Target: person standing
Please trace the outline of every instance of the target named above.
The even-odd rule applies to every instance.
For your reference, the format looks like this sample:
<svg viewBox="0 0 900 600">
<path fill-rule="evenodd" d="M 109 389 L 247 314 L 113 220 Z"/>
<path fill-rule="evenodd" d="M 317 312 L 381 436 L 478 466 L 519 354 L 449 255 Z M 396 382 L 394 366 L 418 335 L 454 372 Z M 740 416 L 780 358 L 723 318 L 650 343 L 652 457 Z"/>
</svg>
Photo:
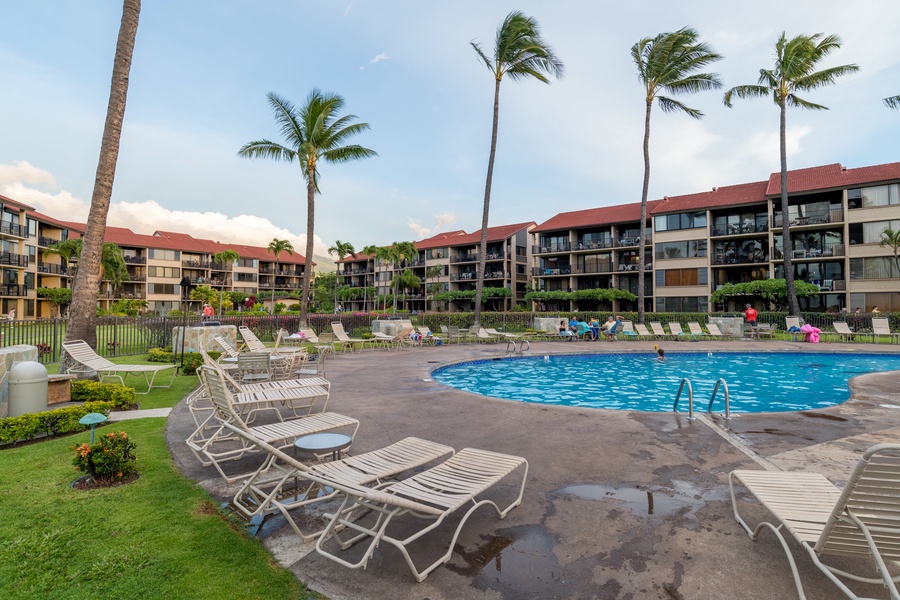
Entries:
<svg viewBox="0 0 900 600">
<path fill-rule="evenodd" d="M 16 319 L 16 308 L 11 308 L 8 314 L 8 320 L 11 321 L 15 321 Z"/>
<path fill-rule="evenodd" d="M 203 316 L 204 320 L 211 320 L 214 316 L 214 309 L 209 303 L 205 303 L 203 307 Z"/>
<path fill-rule="evenodd" d="M 746 310 L 742 313 L 747 323 L 753 328 L 757 328 L 757 321 L 758 313 L 749 302 L 746 306 Z"/>
</svg>

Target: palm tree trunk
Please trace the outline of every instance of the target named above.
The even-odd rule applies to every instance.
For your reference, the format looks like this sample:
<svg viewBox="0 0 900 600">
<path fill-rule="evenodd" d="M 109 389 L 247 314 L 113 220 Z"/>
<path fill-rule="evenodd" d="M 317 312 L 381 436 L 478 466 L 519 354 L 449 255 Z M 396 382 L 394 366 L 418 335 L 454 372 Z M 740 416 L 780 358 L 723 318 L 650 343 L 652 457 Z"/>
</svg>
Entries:
<svg viewBox="0 0 900 600">
<path fill-rule="evenodd" d="M 314 241 L 315 186 L 315 165 L 311 161 L 308 166 L 307 181 L 307 236 L 305 252 L 305 266 L 301 289 L 301 302 L 300 327 L 307 327 L 308 314 L 309 310 L 309 293 L 312 276 L 313 263 Z"/>
<path fill-rule="evenodd" d="M 638 323 L 644 323 L 645 303 L 645 251 L 647 236 L 647 229 L 646 224 L 650 174 L 650 161 L 649 146 L 652 99 L 648 99 L 646 103 L 645 124 L 645 130 L 643 142 L 644 173 L 642 189 L 640 224 L 641 232 L 639 244 L 638 305 Z"/>
<path fill-rule="evenodd" d="M 141 6 L 140 0 L 124 0 L 122 16 L 116 47 L 107 113 L 90 207 L 80 260 L 76 275 L 70 312 L 71 319 L 66 332 L 65 340 L 82 339 L 92 347 L 96 347 L 97 293 L 100 283 L 100 270 L 107 215 L 109 210 L 126 104 L 130 70 Z"/>
<path fill-rule="evenodd" d="M 474 323 L 473 327 L 477 330 L 481 325 L 482 299 L 486 263 L 487 241 L 487 232 L 489 224 L 489 215 L 493 168 L 494 166 L 498 133 L 499 113 L 499 98 L 501 79 L 496 77 L 493 113 L 492 133 L 488 167 L 486 178 L 480 246 L 477 271 L 474 313 Z"/>
<path fill-rule="evenodd" d="M 780 103 L 780 148 L 781 174 L 780 178 L 781 190 L 781 201 L 783 232 L 783 242 L 782 247 L 784 264 L 784 274 L 788 304 L 789 316 L 800 316 L 799 304 L 796 292 L 792 263 L 792 247 L 790 231 L 790 217 L 789 210 L 786 150 L 786 102 L 782 99 Z"/>
</svg>

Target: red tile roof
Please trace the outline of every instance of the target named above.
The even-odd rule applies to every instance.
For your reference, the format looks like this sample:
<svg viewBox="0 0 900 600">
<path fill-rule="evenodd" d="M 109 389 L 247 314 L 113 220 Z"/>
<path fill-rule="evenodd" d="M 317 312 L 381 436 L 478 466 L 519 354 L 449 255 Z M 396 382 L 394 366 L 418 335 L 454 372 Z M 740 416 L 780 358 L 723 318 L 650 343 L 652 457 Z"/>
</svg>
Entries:
<svg viewBox="0 0 900 600">
<path fill-rule="evenodd" d="M 70 223 L 54 218 L 34 210 L 28 210 L 26 213 L 27 216 L 42 222 L 50 224 L 62 229 L 73 229 Z"/>
<path fill-rule="evenodd" d="M 470 245 L 480 243 L 481 239 L 481 231 L 479 230 L 468 235 L 463 231 L 458 231 L 445 234 L 440 234 L 419 242 L 415 242 L 416 248 L 420 250 L 453 246 Z M 529 222 L 493 227 L 489 227 L 487 231 L 487 238 L 488 242 L 505 240 L 519 232 L 535 225 L 533 221 Z"/>
<path fill-rule="evenodd" d="M 837 163 L 815 167 L 788 171 L 788 193 L 797 193 L 824 190 L 850 188 L 864 185 L 868 186 L 886 182 L 900 180 L 900 163 L 891 163 L 852 169 L 848 169 Z M 770 174 L 766 195 L 771 196 L 777 196 L 781 195 L 780 172 Z"/>
<path fill-rule="evenodd" d="M 36 210 L 30 206 L 7 197 L 0 194 L 0 202 L 13 205 L 18 208 L 32 211 Z"/>
<path fill-rule="evenodd" d="M 767 181 L 759 181 L 750 183 L 719 187 L 715 187 L 710 191 L 678 196 L 666 197 L 656 205 L 652 211 L 647 211 L 655 215 L 677 212 L 692 211 L 727 206 L 766 202 Z"/>
<path fill-rule="evenodd" d="M 640 221 L 641 202 L 560 213 L 539 225 L 531 231 L 534 233 L 575 229 L 597 225 L 622 224 Z M 648 217 L 662 200 L 652 200 L 647 202 L 647 211 Z"/>
</svg>

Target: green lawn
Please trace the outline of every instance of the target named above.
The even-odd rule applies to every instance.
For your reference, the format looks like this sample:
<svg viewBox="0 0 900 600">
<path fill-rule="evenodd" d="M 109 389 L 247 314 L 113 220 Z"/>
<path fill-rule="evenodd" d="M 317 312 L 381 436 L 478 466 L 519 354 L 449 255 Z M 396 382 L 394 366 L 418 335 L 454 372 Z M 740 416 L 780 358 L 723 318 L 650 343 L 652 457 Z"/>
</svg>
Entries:
<svg viewBox="0 0 900 600">
<path fill-rule="evenodd" d="M 242 523 L 222 513 L 204 490 L 178 473 L 164 443 L 165 418 L 128 420 L 98 429 L 98 435 L 110 431 L 126 431 L 137 446 L 139 480 L 127 486 L 89 491 L 74 491 L 69 484 L 80 475 L 71 465 L 71 446 L 90 440 L 89 432 L 0 451 L 0 540 L 0 598 L 227 598 L 317 599 L 288 571 L 278 566 L 259 541 L 245 534 Z M 137 396 L 142 408 L 173 406 L 197 383 L 196 377 L 179 376 L 170 390 L 156 390 L 148 396 Z"/>
</svg>

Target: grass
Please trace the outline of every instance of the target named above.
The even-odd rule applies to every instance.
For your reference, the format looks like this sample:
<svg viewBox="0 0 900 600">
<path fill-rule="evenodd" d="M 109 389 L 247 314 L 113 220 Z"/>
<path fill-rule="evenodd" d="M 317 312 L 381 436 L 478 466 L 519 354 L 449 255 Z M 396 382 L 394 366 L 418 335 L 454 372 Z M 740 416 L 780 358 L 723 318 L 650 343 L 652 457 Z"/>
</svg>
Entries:
<svg viewBox="0 0 900 600">
<path fill-rule="evenodd" d="M 290 572 L 278 566 L 260 542 L 244 533 L 243 524 L 222 512 L 204 490 L 178 473 L 164 443 L 165 418 L 151 418 L 121 422 L 97 430 L 100 435 L 105 431 L 126 431 L 137 446 L 139 480 L 130 485 L 89 491 L 74 491 L 69 484 L 80 475 L 71 465 L 73 445 L 91 440 L 89 432 L 0 451 L 0 497 L 3 508 L 0 532 L 0 597 L 33 598 L 223 598 L 311 599 L 320 597 L 307 589 Z M 197 383 L 196 377 L 179 375 L 170 389 L 138 397 L 142 408 L 173 406 Z M 134 358 L 120 362 L 143 362 Z"/>
</svg>

